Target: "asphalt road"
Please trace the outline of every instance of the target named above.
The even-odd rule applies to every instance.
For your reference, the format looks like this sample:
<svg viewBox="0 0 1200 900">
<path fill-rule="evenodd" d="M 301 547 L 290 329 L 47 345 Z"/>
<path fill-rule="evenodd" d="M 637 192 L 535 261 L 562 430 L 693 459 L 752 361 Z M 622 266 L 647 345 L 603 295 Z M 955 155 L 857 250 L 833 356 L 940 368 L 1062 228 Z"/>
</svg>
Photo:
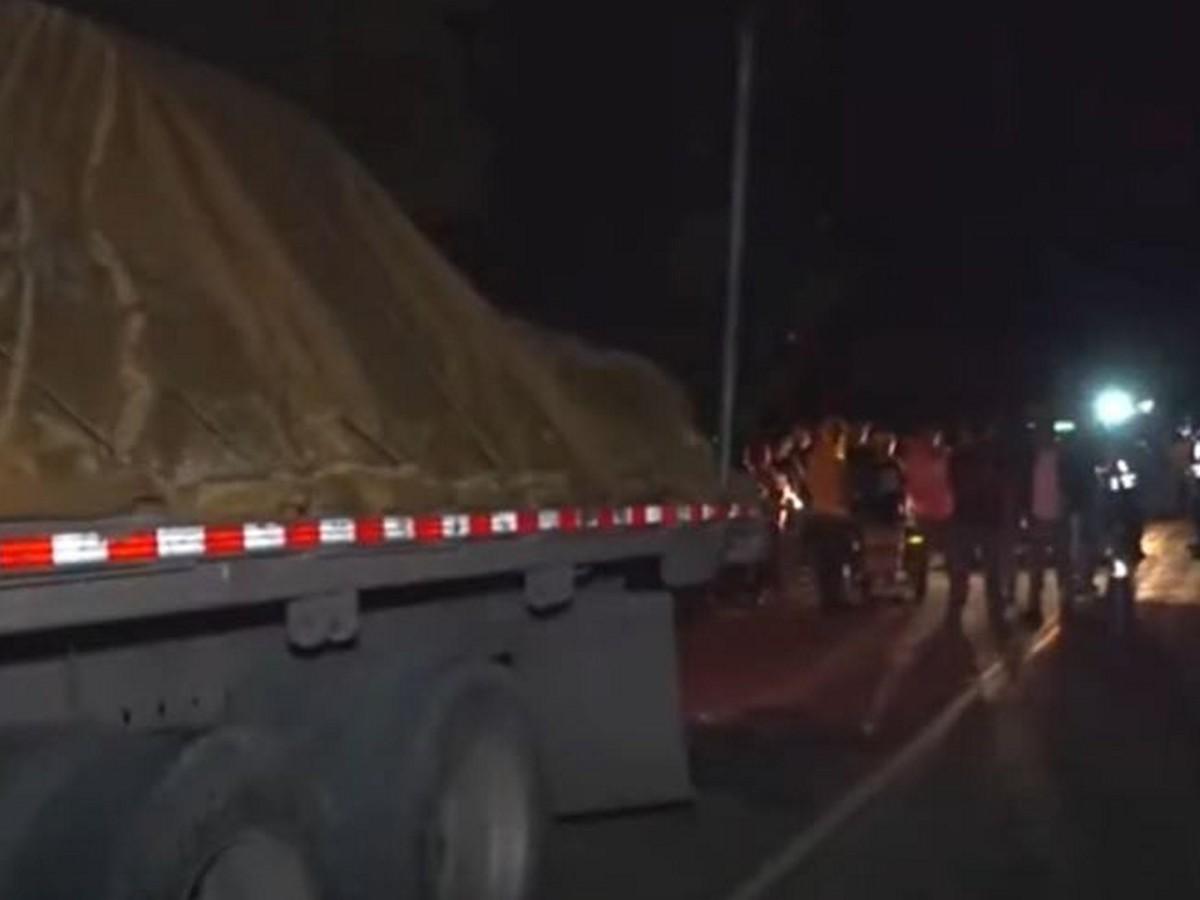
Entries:
<svg viewBox="0 0 1200 900">
<path fill-rule="evenodd" d="M 678 808 L 559 824 L 552 835 L 545 898 L 723 899 L 734 895 L 777 898 L 1164 897 L 1200 896 L 1200 659 L 1200 569 L 1186 553 L 1186 530 L 1160 526 L 1146 541 L 1151 556 L 1140 575 L 1139 636 L 1120 645 L 1112 640 L 1095 609 L 1071 627 L 996 643 L 984 627 L 980 597 L 968 609 L 963 629 L 945 627 L 941 591 L 920 611 L 881 606 L 829 622 L 787 614 L 765 627 L 782 662 L 771 668 L 768 652 L 755 645 L 754 615 L 709 626 L 710 631 L 738 633 L 725 647 L 749 644 L 748 659 L 732 659 L 729 671 L 761 673 L 761 686 L 750 676 L 734 692 L 723 695 L 714 635 L 683 634 L 684 685 L 689 701 L 696 803 Z M 886 768 L 897 771 L 836 829 L 825 820 L 865 781 Z M 932 721 L 985 674 L 987 682 L 941 740 L 924 740 Z M 790 631 L 810 641 L 805 654 L 781 652 L 779 635 Z M 897 753 L 921 745 L 903 770 L 895 766 Z M 783 860 L 771 879 L 754 881 L 765 865 Z M 1035 640 L 1042 651 L 1022 664 Z"/>
</svg>

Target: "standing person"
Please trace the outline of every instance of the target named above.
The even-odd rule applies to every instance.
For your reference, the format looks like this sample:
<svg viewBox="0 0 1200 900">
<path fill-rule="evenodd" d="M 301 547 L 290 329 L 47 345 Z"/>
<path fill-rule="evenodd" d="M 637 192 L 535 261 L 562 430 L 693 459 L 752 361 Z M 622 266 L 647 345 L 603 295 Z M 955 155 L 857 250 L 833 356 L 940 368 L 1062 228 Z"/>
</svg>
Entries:
<svg viewBox="0 0 1200 900">
<path fill-rule="evenodd" d="M 851 436 L 847 443 L 846 458 L 851 510 L 856 519 L 862 517 L 871 503 L 874 486 L 874 472 L 875 452 L 871 442 L 872 426 L 868 423 L 854 426 L 851 430 Z"/>
<path fill-rule="evenodd" d="M 860 500 L 856 515 L 859 520 L 863 551 L 863 579 L 869 595 L 889 595 L 896 599 L 901 598 L 900 581 L 904 543 L 903 500 L 903 478 L 895 454 L 896 437 L 886 432 L 877 430 L 870 435 L 869 475 L 865 494 Z"/>
<path fill-rule="evenodd" d="M 1184 515 L 1193 527 L 1193 536 L 1190 548 L 1193 557 L 1200 558 L 1200 431 L 1194 427 L 1189 416 L 1177 432 L 1177 453 L 1185 469 Z"/>
<path fill-rule="evenodd" d="M 1176 429 L 1166 450 L 1167 463 L 1171 479 L 1173 514 L 1190 518 L 1191 514 L 1190 504 L 1191 492 L 1191 472 L 1193 444 L 1189 428 Z"/>
<path fill-rule="evenodd" d="M 904 483 L 900 464 L 896 457 L 897 439 L 893 433 L 884 431 L 875 431 L 870 438 L 873 451 L 873 485 L 871 504 L 875 517 L 882 521 L 892 525 L 901 524 L 904 502 Z"/>
<path fill-rule="evenodd" d="M 1083 595 L 1091 595 L 1094 590 L 1093 580 L 1100 558 L 1100 486 L 1096 474 L 1096 467 L 1100 461 L 1091 436 L 1076 433 L 1069 436 L 1062 444 L 1060 472 L 1061 492 L 1065 508 L 1067 550 L 1065 554 L 1069 572 L 1069 588 L 1072 598 Z M 1065 604 L 1062 611 L 1070 616 L 1071 604 Z"/>
<path fill-rule="evenodd" d="M 806 459 L 806 467 L 810 514 L 806 519 L 805 533 L 813 553 L 822 608 L 837 609 L 847 606 L 845 591 L 845 571 L 852 558 L 852 529 L 846 459 L 845 428 L 838 420 L 829 419 L 822 423 Z"/>
<path fill-rule="evenodd" d="M 1066 611 L 1071 602 L 1068 556 L 1068 534 L 1065 500 L 1063 494 L 1063 467 L 1061 450 L 1050 427 L 1041 426 L 1036 436 L 1029 473 L 1029 505 L 1028 530 L 1030 589 L 1025 621 L 1033 628 L 1040 627 L 1044 621 L 1043 598 L 1046 571 L 1048 567 L 1054 567 L 1062 610 Z"/>
<path fill-rule="evenodd" d="M 959 615 L 968 598 L 971 564 L 977 552 L 983 564 L 986 600 L 990 623 L 996 635 L 1003 635 L 1007 629 L 1005 614 L 1010 601 L 1008 573 L 1012 526 L 1015 519 L 1015 489 L 994 426 L 978 431 L 965 428 L 951 458 L 950 470 L 954 501 L 954 526 L 956 545 L 950 575 L 950 615 Z"/>
<path fill-rule="evenodd" d="M 954 509 L 954 497 L 949 474 L 949 455 L 938 429 L 929 428 L 923 430 L 905 444 L 901 460 L 906 486 L 906 504 L 921 541 L 913 547 L 909 562 L 909 572 L 913 582 L 914 596 L 919 603 L 927 593 L 929 567 L 933 550 L 939 550 L 951 566 L 957 551 L 953 538 L 952 519 Z"/>
</svg>

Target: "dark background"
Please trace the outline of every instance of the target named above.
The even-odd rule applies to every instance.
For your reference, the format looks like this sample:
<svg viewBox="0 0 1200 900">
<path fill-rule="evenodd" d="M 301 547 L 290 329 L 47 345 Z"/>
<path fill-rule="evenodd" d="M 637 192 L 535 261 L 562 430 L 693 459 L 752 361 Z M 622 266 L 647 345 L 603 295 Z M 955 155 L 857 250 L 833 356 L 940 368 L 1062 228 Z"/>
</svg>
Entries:
<svg viewBox="0 0 1200 900">
<path fill-rule="evenodd" d="M 742 426 L 829 410 L 907 417 L 1049 400 L 1070 408 L 1082 385 L 1111 377 L 1131 377 L 1162 396 L 1185 398 L 1196 386 L 1193 342 L 1198 322 L 1197 124 L 1199 12 L 1195 3 L 1163 0 L 1111 9 L 1092 3 L 764 0 L 757 8 L 759 39 L 748 232 Z M 707 422 L 713 421 L 720 338 L 735 30 L 740 4 L 714 1 L 649 7 L 487 0 L 348 0 L 327 3 L 71 1 L 68 5 L 229 69 L 309 108 L 353 147 L 416 219 L 500 306 L 519 314 L 650 355 L 688 383 Z"/>
</svg>

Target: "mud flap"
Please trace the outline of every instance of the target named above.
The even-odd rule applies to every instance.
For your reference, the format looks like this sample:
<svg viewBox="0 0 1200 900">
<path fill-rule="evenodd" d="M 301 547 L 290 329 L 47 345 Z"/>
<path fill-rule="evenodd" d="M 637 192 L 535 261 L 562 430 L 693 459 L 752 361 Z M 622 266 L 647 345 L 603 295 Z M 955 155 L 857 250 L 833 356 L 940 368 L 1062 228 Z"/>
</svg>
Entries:
<svg viewBox="0 0 1200 900">
<path fill-rule="evenodd" d="M 586 588 L 558 615 L 531 620 L 516 664 L 540 734 L 553 811 L 562 814 L 656 805 L 689 799 L 692 795 L 680 708 L 672 597 L 662 592 L 631 593 L 616 585 Z"/>
</svg>

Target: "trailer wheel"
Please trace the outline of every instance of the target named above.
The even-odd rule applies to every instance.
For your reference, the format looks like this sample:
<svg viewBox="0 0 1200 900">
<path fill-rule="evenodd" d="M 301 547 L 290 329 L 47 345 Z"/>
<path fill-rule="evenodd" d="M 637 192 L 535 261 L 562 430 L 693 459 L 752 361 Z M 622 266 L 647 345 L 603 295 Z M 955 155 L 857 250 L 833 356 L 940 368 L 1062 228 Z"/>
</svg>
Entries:
<svg viewBox="0 0 1200 900">
<path fill-rule="evenodd" d="M 148 737 L 137 752 L 126 752 L 88 767 L 43 810 L 19 874 L 20 895 L 58 900 L 94 897 L 109 900 L 245 900 L 262 896 L 286 900 L 320 900 L 319 879 L 309 850 L 313 808 L 305 785 L 291 774 L 285 757 L 268 740 L 250 732 L 223 730 L 188 741 Z"/>
<path fill-rule="evenodd" d="M 527 717 L 514 692 L 503 679 L 477 676 L 455 684 L 431 710 L 414 746 L 415 760 L 414 801 L 407 812 L 411 839 L 416 840 L 420 897 L 430 900 L 524 900 L 533 890 L 542 835 L 544 815 L 534 738 Z"/>
<path fill-rule="evenodd" d="M 310 850 L 316 807 L 304 782 L 293 772 L 281 748 L 258 733 L 233 729 L 214 732 L 187 744 L 155 784 L 123 840 L 113 871 L 113 900 L 244 900 L 267 896 L 281 900 L 320 900 L 319 880 Z"/>
</svg>

